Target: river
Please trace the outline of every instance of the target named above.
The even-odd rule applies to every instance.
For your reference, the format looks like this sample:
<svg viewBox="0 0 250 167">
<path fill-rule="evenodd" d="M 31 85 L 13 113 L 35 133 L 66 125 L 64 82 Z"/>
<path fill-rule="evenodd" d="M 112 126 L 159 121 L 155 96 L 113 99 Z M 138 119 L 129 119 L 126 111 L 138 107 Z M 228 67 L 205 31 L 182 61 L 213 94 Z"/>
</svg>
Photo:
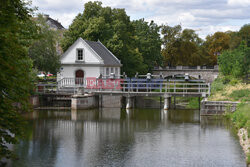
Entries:
<svg viewBox="0 0 250 167">
<path fill-rule="evenodd" d="M 109 109 L 78 111 L 57 110 L 51 111 L 41 110 L 26 114 L 25 117 L 28 121 L 26 136 L 20 143 L 14 146 L 14 152 L 18 155 L 19 160 L 13 160 L 11 166 L 18 167 L 66 167 L 97 166 L 104 166 L 149 167 L 158 167 L 162 166 L 175 167 L 246 167 L 245 158 L 236 134 L 228 121 L 222 118 L 200 117 L 198 110 L 173 110 L 165 111 L 158 109 L 144 109 L 124 110 L 113 108 Z"/>
</svg>

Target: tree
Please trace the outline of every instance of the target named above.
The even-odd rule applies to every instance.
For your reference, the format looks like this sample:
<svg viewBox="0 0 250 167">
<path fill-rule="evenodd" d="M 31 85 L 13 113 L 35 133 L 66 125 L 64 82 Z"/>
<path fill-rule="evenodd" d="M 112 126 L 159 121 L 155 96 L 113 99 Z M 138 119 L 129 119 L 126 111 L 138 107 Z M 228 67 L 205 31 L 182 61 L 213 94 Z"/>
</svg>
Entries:
<svg viewBox="0 0 250 167">
<path fill-rule="evenodd" d="M 64 37 L 62 41 L 62 47 L 64 51 L 71 45 L 80 37 L 84 39 L 95 41 L 99 40 L 115 55 L 120 59 L 123 65 L 123 70 L 130 76 L 134 75 L 136 72 L 143 73 L 147 72 L 147 66 L 144 62 L 143 56 L 140 50 L 137 46 L 135 29 L 129 17 L 126 13 L 124 9 L 112 9 L 109 7 L 102 7 L 102 2 L 86 2 L 83 13 L 78 14 L 71 25 L 70 25 L 68 30 L 64 33 Z"/>
<path fill-rule="evenodd" d="M 47 75 L 48 72 L 55 74 L 59 71 L 60 65 L 60 58 L 56 50 L 56 39 L 58 35 L 58 34 L 55 30 L 51 30 L 47 24 L 46 25 L 46 21 L 43 16 L 43 15 L 39 14 L 37 19 L 36 22 L 38 26 L 39 24 L 39 33 L 38 31 L 39 38 L 30 46 L 29 51 L 29 55 L 33 62 L 34 67 L 40 71 L 44 71 Z"/>
<path fill-rule="evenodd" d="M 27 53 L 27 48 L 31 41 L 33 40 L 34 34 L 36 31 L 35 27 L 30 19 L 31 8 L 30 10 L 27 4 L 20 0 L 6 0 L 1 2 L 0 9 L 0 81 L 0 161 L 3 157 L 10 158 L 12 155 L 11 151 L 6 147 L 6 144 L 13 144 L 17 142 L 18 136 L 22 135 L 23 131 L 23 121 L 20 112 L 29 110 L 29 105 L 28 100 L 30 92 L 33 87 L 32 80 L 33 79 L 31 74 L 32 70 L 32 62 Z"/>
<path fill-rule="evenodd" d="M 211 57 L 211 63 L 213 64 L 217 64 L 217 57 L 224 51 L 230 48 L 230 35 L 226 33 L 222 32 L 217 32 L 212 35 L 208 35 L 206 38 L 205 46 L 207 47 L 208 52 Z"/>
<path fill-rule="evenodd" d="M 243 42 L 244 40 L 249 48 L 250 46 L 250 24 L 245 24 L 239 31 L 239 35 L 241 38 Z"/>
<path fill-rule="evenodd" d="M 172 27 L 165 25 L 164 25 L 161 32 L 163 36 L 162 41 L 163 39 L 163 45 L 162 54 L 164 58 L 164 64 L 167 65 L 173 66 L 180 65 L 185 65 L 192 66 L 203 65 L 207 63 L 208 57 L 203 46 L 203 40 L 196 34 L 194 30 L 190 29 L 184 29 L 183 32 L 180 25 L 179 25 Z"/>
<path fill-rule="evenodd" d="M 167 25 L 163 25 L 161 31 L 162 36 L 163 34 L 162 41 L 163 45 L 162 54 L 164 60 L 164 64 L 166 65 L 173 66 L 177 64 L 177 52 L 178 42 L 180 38 L 181 34 L 181 29 L 182 31 L 181 25 L 177 25 L 173 27 Z"/>
<path fill-rule="evenodd" d="M 220 67 L 220 71 L 221 71 L 223 75 L 231 75 L 235 77 L 241 77 L 249 73 L 250 71 L 250 47 L 247 47 L 247 46 L 246 42 L 242 42 L 240 46 L 237 48 L 233 50 L 228 50 L 223 52 L 218 58 L 218 62 Z"/>
<path fill-rule="evenodd" d="M 160 32 L 160 26 L 159 26 L 152 21 L 149 23 L 145 21 L 143 20 L 145 19 L 142 19 L 134 21 L 133 20 L 133 24 L 135 28 L 136 39 L 135 41 L 136 45 L 138 48 L 140 53 L 142 53 L 143 61 L 148 67 L 150 72 L 153 68 L 153 67 L 157 65 L 157 66 L 161 65 L 162 61 L 161 50 L 161 40 L 159 32 Z"/>
</svg>

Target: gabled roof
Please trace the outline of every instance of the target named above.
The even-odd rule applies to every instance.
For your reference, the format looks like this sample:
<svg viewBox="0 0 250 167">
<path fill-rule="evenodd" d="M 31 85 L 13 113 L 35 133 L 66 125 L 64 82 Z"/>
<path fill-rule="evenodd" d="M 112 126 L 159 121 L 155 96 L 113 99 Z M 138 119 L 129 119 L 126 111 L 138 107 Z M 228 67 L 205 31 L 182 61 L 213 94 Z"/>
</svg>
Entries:
<svg viewBox="0 0 250 167">
<path fill-rule="evenodd" d="M 97 42 L 92 41 L 84 40 L 103 60 L 104 62 L 104 65 L 119 66 L 121 66 L 121 64 L 119 60 L 99 41 Z"/>
</svg>

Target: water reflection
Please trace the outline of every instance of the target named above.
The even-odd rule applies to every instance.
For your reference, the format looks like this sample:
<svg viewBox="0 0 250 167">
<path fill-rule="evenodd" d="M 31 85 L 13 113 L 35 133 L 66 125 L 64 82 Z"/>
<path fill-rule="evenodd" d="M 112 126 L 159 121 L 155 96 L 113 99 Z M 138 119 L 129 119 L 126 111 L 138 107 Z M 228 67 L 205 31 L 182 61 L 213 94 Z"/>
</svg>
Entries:
<svg viewBox="0 0 250 167">
<path fill-rule="evenodd" d="M 166 111 L 158 109 L 154 110 L 150 109 L 139 109 L 123 110 L 116 108 L 109 109 L 105 109 L 98 110 L 86 110 L 78 111 L 74 110 L 70 111 L 36 111 L 25 116 L 29 120 L 30 125 L 27 129 L 27 137 L 19 144 L 15 146 L 15 151 L 20 158 L 18 161 L 13 161 L 12 166 L 20 167 L 25 166 L 56 166 L 60 167 L 69 166 L 163 166 L 245 166 L 244 156 L 237 139 L 230 130 L 230 126 L 226 120 L 217 119 L 199 116 L 199 111 L 187 110 L 172 110 Z"/>
</svg>

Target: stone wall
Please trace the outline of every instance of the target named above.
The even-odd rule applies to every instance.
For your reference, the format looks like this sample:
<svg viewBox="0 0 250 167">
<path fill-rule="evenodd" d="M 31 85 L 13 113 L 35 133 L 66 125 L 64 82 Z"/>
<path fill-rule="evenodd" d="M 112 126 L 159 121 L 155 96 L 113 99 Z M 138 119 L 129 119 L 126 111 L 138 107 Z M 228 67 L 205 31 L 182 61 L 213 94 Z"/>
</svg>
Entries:
<svg viewBox="0 0 250 167">
<path fill-rule="evenodd" d="M 153 70 L 153 75 L 160 75 L 161 73 L 165 76 L 170 76 L 180 74 L 184 75 L 187 74 L 198 79 L 203 79 L 207 82 L 211 83 L 212 82 L 216 79 L 219 74 L 219 73 L 218 69 L 180 69 L 176 68 L 178 69 L 157 69 Z"/>
</svg>

